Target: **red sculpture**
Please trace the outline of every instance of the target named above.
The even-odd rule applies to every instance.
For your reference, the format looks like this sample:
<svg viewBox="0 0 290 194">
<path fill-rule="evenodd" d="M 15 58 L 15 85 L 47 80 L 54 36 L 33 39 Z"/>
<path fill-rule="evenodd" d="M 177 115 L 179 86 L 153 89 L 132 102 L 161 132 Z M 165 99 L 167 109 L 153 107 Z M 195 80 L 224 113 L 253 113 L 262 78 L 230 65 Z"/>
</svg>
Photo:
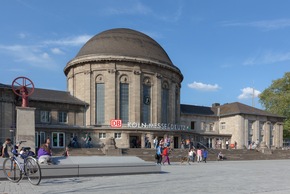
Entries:
<svg viewBox="0 0 290 194">
<path fill-rule="evenodd" d="M 12 89 L 15 94 L 22 97 L 22 107 L 28 107 L 28 96 L 32 95 L 34 91 L 34 85 L 32 81 L 28 78 L 24 77 L 17 77 L 12 83 Z"/>
</svg>

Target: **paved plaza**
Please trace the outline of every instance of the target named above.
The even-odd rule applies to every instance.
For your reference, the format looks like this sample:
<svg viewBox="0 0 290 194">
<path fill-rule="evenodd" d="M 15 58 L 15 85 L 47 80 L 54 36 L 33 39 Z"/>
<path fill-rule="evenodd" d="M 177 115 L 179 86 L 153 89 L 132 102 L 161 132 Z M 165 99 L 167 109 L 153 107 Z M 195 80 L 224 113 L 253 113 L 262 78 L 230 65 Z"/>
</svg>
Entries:
<svg viewBox="0 0 290 194">
<path fill-rule="evenodd" d="M 57 178 L 43 179 L 39 186 L 34 186 L 24 179 L 17 184 L 2 180 L 0 184 L 0 194 L 9 193 L 41 193 L 45 194 L 60 193 L 100 193 L 105 194 L 120 193 L 127 194 L 178 193 L 198 193 L 219 193 L 223 194 L 228 193 L 253 193 L 282 194 L 290 193 L 290 160 L 259 160 L 255 161 L 217 161 L 205 163 L 195 163 L 191 165 L 175 163 L 169 166 L 168 165 L 162 166 L 162 173 L 154 174 L 127 175 L 113 176 L 83 177 Z"/>
</svg>

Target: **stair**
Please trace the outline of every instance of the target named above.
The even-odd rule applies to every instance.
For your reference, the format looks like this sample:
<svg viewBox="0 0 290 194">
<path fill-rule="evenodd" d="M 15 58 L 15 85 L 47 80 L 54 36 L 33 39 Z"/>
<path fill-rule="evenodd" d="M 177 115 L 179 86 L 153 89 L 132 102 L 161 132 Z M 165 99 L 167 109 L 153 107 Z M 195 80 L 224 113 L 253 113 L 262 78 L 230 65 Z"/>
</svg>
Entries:
<svg viewBox="0 0 290 194">
<path fill-rule="evenodd" d="M 220 151 L 224 154 L 227 160 L 264 160 L 285 159 L 290 159 L 290 150 L 272 150 L 272 154 L 264 154 L 256 150 L 238 149 L 221 150 L 217 149 L 209 149 L 207 161 L 217 161 L 217 156 Z M 126 149 L 122 149 L 122 156 L 136 156 L 146 161 L 155 161 L 155 153 L 156 153 L 155 149 L 145 148 L 130 148 Z M 70 148 L 69 154 L 72 156 L 105 156 L 101 148 Z M 173 162 L 180 162 L 183 157 L 187 157 L 188 149 L 172 149 L 170 156 L 170 160 Z M 61 156 L 64 150 L 62 149 L 53 149 L 53 155 L 57 156 Z"/>
</svg>

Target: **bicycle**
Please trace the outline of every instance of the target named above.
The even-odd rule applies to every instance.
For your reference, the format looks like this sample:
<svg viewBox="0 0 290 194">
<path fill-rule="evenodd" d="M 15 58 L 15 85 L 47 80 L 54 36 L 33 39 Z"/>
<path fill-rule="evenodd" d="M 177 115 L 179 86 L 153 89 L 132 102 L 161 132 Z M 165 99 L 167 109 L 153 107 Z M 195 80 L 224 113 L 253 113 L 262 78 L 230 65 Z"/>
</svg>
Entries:
<svg viewBox="0 0 290 194">
<path fill-rule="evenodd" d="M 12 182 L 17 183 L 23 178 L 23 175 L 27 176 L 28 179 L 31 184 L 35 185 L 39 185 L 39 184 L 41 180 L 41 169 L 38 163 L 37 159 L 33 158 L 34 152 L 30 151 L 31 147 L 22 147 L 20 153 L 18 153 L 17 149 L 19 149 L 17 145 L 21 146 L 19 145 L 27 141 L 21 141 L 16 145 L 15 145 L 12 151 L 12 155 L 13 154 L 10 158 L 6 158 L 3 163 L 3 169 L 4 173 L 8 180 Z"/>
</svg>

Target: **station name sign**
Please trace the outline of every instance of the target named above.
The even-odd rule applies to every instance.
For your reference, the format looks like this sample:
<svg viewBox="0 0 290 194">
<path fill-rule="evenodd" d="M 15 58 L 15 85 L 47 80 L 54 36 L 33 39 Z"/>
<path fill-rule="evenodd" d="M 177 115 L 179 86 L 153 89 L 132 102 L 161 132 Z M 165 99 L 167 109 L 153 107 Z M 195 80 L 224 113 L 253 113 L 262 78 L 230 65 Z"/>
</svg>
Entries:
<svg viewBox="0 0 290 194">
<path fill-rule="evenodd" d="M 184 125 L 169 124 L 163 123 L 142 123 L 132 122 L 128 122 L 127 127 L 132 128 L 140 128 L 151 129 L 155 129 L 172 130 L 188 130 L 188 127 Z"/>
<path fill-rule="evenodd" d="M 149 129 L 153 129 L 170 130 L 189 130 L 189 128 L 187 126 L 183 125 L 170 124 L 162 123 L 144 123 L 132 122 L 128 122 L 125 126 L 129 128 Z M 122 120 L 118 119 L 112 119 L 110 122 L 110 126 L 113 128 L 122 128 L 123 126 Z"/>
</svg>

